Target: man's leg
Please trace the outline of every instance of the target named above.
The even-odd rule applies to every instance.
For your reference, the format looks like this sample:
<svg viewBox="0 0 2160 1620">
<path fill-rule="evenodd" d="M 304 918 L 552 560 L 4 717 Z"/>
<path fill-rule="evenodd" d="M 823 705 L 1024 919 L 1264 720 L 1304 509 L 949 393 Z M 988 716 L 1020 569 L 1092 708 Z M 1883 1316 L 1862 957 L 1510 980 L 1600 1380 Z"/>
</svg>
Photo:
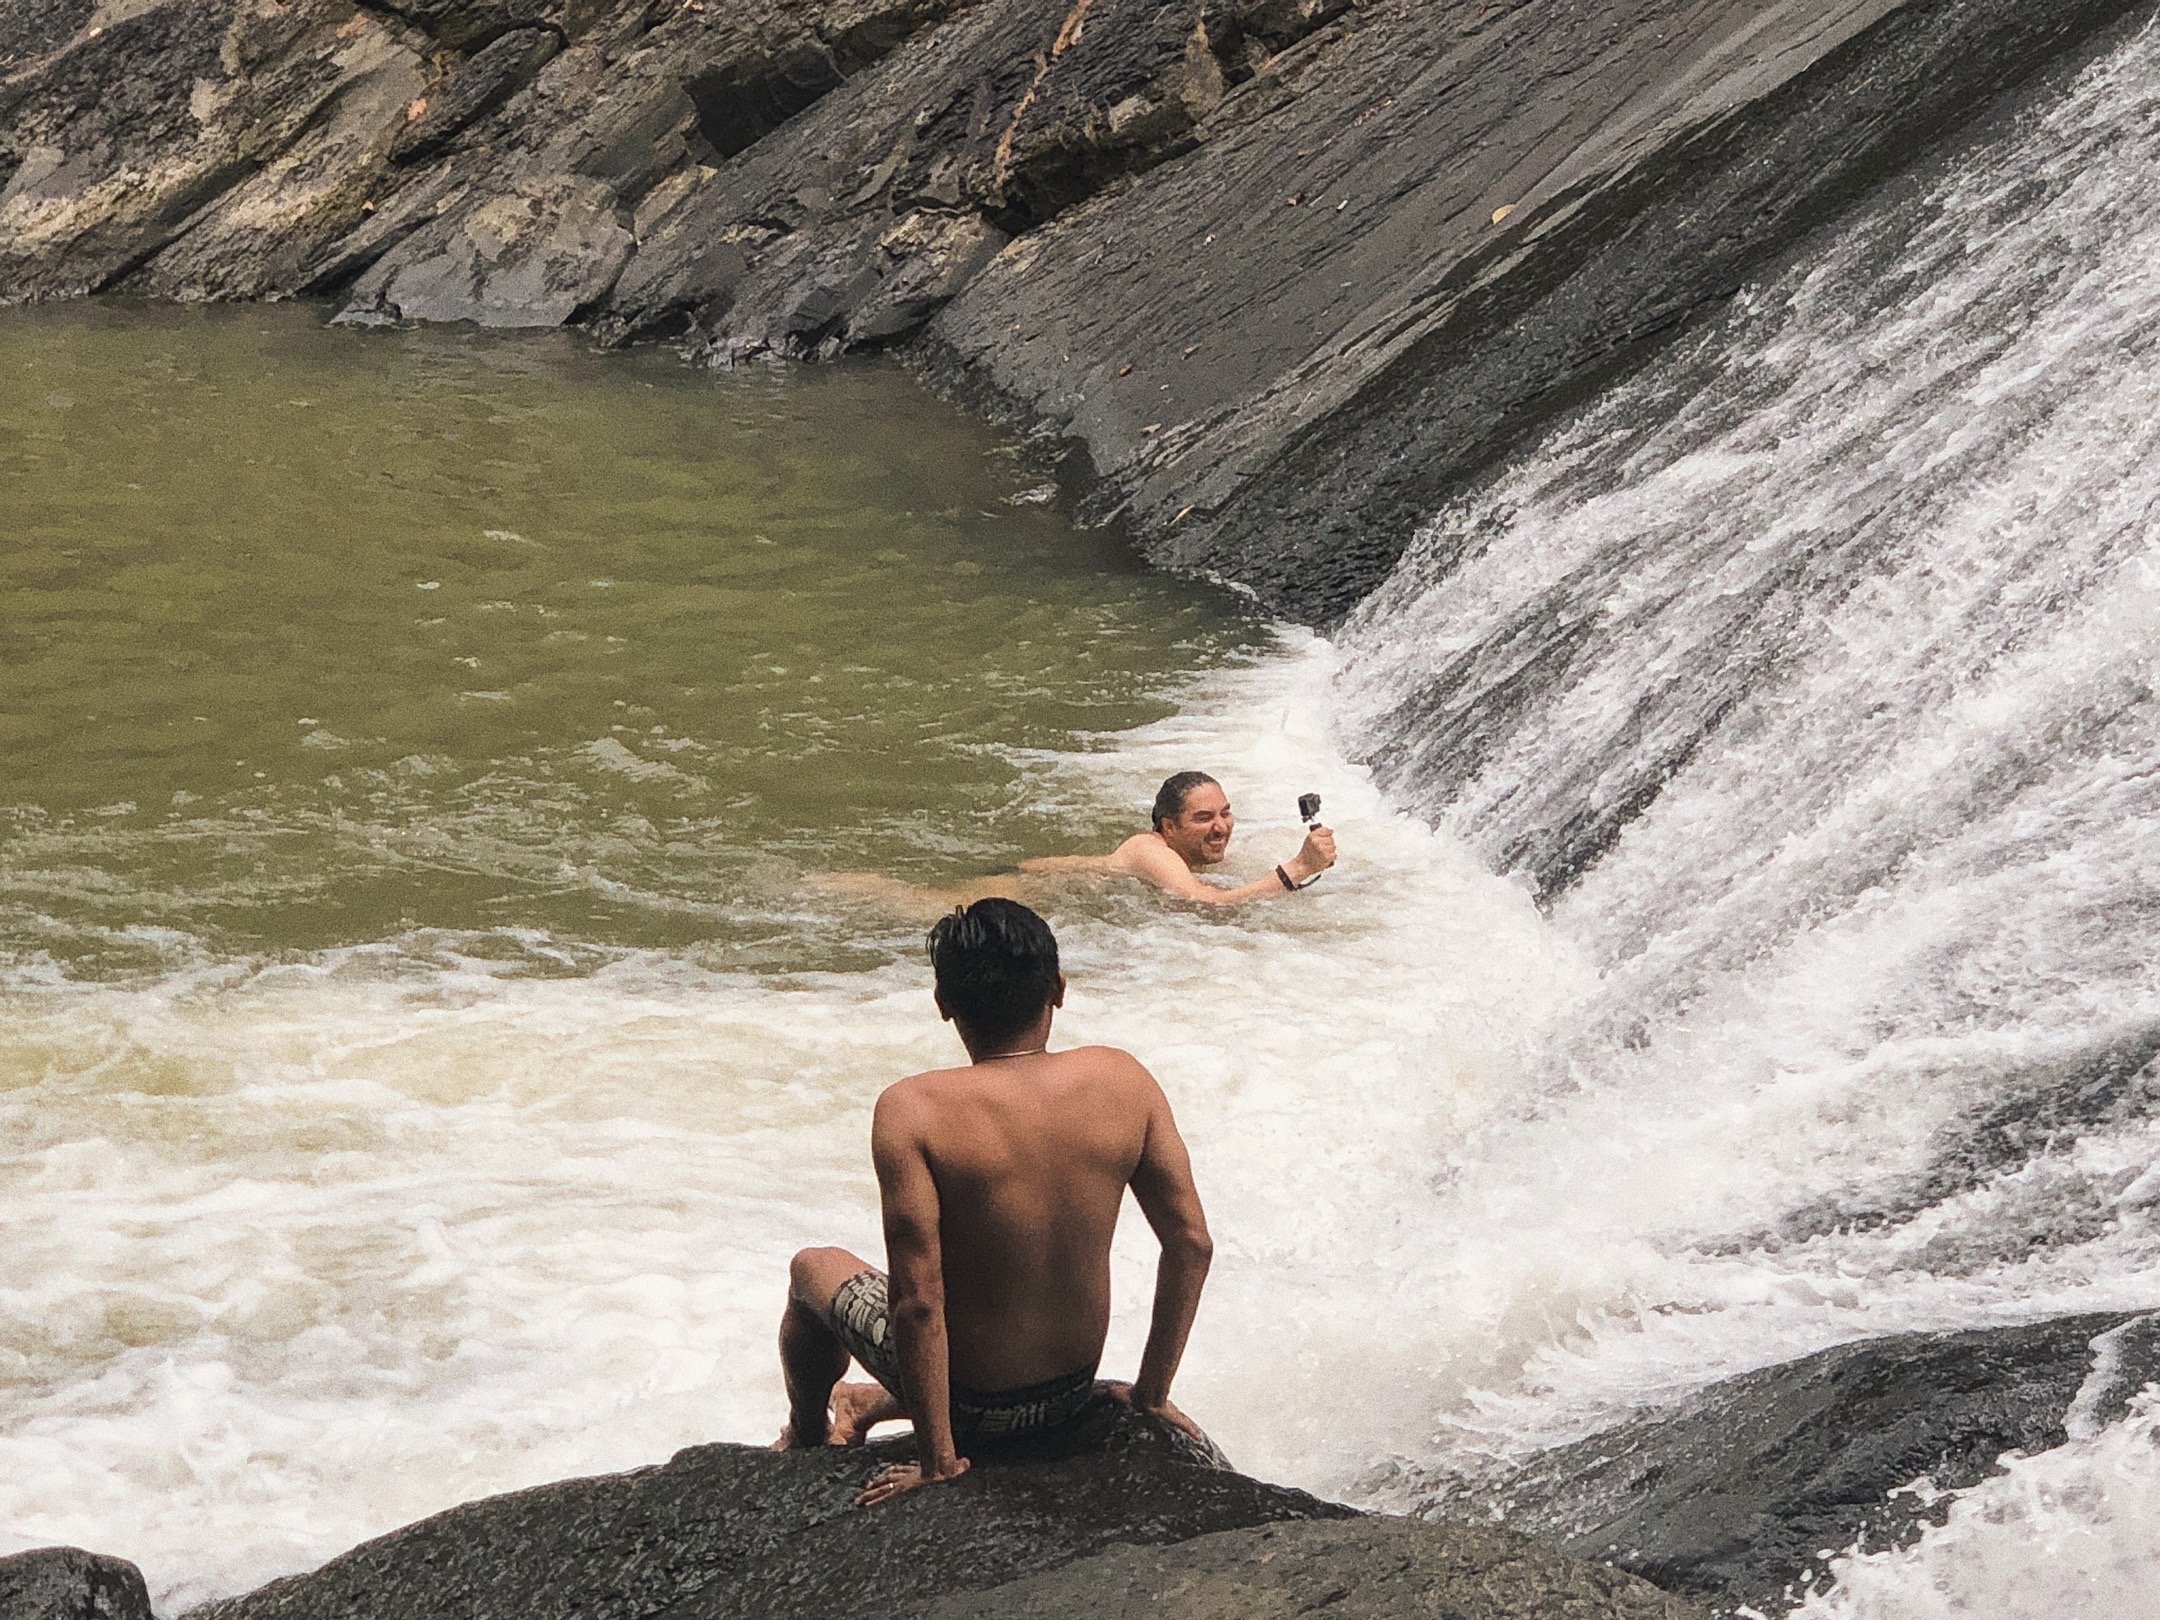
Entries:
<svg viewBox="0 0 2160 1620">
<path fill-rule="evenodd" d="M 779 1347 L 791 1416 L 777 1443 L 780 1450 L 823 1445 L 829 1440 L 832 1391 L 847 1370 L 851 1356 L 827 1324 L 834 1296 L 848 1279 L 869 1267 L 868 1262 L 841 1248 L 818 1248 L 799 1251 L 790 1264 L 790 1298 L 780 1328 Z"/>
</svg>

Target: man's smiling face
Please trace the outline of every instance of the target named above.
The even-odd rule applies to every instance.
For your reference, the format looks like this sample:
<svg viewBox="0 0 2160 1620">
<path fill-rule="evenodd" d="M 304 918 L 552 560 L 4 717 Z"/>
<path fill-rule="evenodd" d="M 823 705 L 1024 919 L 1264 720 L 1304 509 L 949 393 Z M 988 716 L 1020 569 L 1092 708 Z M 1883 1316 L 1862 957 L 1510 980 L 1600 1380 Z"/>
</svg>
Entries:
<svg viewBox="0 0 2160 1620">
<path fill-rule="evenodd" d="M 1225 791 L 1218 785 L 1206 782 L 1190 790 L 1178 815 L 1159 829 L 1164 840 L 1191 868 L 1218 864 L 1224 857 L 1236 823 Z"/>
</svg>

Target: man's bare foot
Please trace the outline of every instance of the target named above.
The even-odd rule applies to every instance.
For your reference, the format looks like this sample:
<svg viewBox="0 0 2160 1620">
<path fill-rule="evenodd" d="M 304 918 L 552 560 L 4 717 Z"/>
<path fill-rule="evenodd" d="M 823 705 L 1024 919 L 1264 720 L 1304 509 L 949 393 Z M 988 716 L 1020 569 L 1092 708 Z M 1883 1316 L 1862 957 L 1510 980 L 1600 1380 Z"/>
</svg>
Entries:
<svg viewBox="0 0 2160 1620">
<path fill-rule="evenodd" d="M 901 1403 L 880 1385 L 873 1383 L 841 1383 L 834 1388 L 832 1399 L 832 1419 L 826 1443 L 838 1446 L 858 1446 L 865 1443 L 872 1428 L 879 1423 L 906 1417 L 906 1412 Z"/>
<path fill-rule="evenodd" d="M 829 1443 L 830 1423 L 821 1423 L 818 1428 L 822 1431 L 815 1440 L 800 1437 L 807 1425 L 799 1429 L 797 1422 L 791 1418 L 781 1431 L 771 1448 L 777 1451 L 786 1451 L 815 1448 Z"/>
</svg>

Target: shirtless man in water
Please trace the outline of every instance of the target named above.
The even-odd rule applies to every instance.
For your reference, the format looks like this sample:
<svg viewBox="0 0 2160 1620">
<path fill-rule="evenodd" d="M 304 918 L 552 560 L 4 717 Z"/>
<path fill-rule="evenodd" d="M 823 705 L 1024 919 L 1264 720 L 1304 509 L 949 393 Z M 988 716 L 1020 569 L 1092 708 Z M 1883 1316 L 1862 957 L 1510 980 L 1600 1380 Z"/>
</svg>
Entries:
<svg viewBox="0 0 2160 1620">
<path fill-rule="evenodd" d="M 1175 773 L 1162 784 L 1153 803 L 1151 830 L 1128 837 L 1109 855 L 1036 857 L 1021 861 L 1014 873 L 983 878 L 947 888 L 924 888 L 876 873 L 829 873 L 810 880 L 815 888 L 872 899 L 904 913 L 925 914 L 990 896 L 1041 901 L 1059 876 L 1110 875 L 1135 878 L 1177 898 L 1213 906 L 1236 905 L 1296 893 L 1336 863 L 1335 835 L 1328 827 L 1312 826 L 1297 853 L 1263 877 L 1228 887 L 1204 880 L 1200 873 L 1224 861 L 1236 823 L 1226 792 L 1211 775 L 1194 770 Z"/>
<path fill-rule="evenodd" d="M 1054 935 L 1038 915 L 1012 900 L 988 898 L 944 918 L 930 933 L 936 1005 L 964 1042 L 970 1065 L 918 1074 L 887 1088 L 877 1103 L 871 1137 L 891 1276 L 842 1248 L 810 1248 L 795 1255 L 779 1344 L 791 1414 L 780 1448 L 861 1443 L 874 1423 L 905 1416 L 915 1423 L 917 1461 L 883 1468 L 858 1499 L 864 1506 L 965 1473 L 970 1443 L 1046 1430 L 1073 1418 L 1091 1398 L 1109 1321 L 1111 1239 L 1128 1186 L 1162 1246 L 1151 1326 L 1135 1383 L 1107 1388 L 1141 1411 L 1198 1434 L 1168 1398 L 1210 1266 L 1211 1242 L 1185 1149 L 1162 1089 L 1129 1053 L 1099 1046 L 1049 1053 L 1051 1021 L 1065 994 Z M 878 1385 L 840 1383 L 852 1357 Z"/>
<path fill-rule="evenodd" d="M 1298 853 L 1263 877 L 1229 888 L 1202 881 L 1200 871 L 1223 862 L 1236 824 L 1227 795 L 1215 778 L 1196 770 L 1173 774 L 1160 787 L 1151 812 L 1152 830 L 1129 837 L 1110 856 L 1042 857 L 1021 861 L 1019 871 L 1024 874 L 1105 873 L 1135 877 L 1179 898 L 1214 905 L 1234 905 L 1296 892 L 1336 863 L 1334 832 L 1322 826 L 1311 827 Z"/>
</svg>

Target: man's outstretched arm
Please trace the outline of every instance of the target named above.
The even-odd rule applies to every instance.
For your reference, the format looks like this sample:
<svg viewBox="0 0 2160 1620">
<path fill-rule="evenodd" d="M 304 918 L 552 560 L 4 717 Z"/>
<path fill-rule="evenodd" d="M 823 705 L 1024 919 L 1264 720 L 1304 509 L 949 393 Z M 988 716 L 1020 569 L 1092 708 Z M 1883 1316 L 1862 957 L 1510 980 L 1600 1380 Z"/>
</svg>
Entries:
<svg viewBox="0 0 2160 1620">
<path fill-rule="evenodd" d="M 890 1279 L 890 1325 L 916 1435 L 918 1462 L 883 1468 L 857 1500 L 865 1506 L 966 1472 L 969 1463 L 957 1454 L 950 1416 L 950 1374 L 939 1229 L 940 1209 L 936 1186 L 910 1104 L 888 1092 L 880 1099 L 873 1118 L 872 1153 L 880 1188 Z"/>
<path fill-rule="evenodd" d="M 1198 1430 L 1170 1402 L 1170 1390 L 1196 1315 L 1212 1256 L 1212 1242 L 1191 1169 L 1189 1155 L 1162 1089 L 1142 1071 L 1152 1098 L 1145 1145 L 1131 1181 L 1134 1196 L 1161 1245 L 1152 1319 L 1140 1367 L 1128 1397 L 1134 1406 L 1196 1434 Z"/>
</svg>

